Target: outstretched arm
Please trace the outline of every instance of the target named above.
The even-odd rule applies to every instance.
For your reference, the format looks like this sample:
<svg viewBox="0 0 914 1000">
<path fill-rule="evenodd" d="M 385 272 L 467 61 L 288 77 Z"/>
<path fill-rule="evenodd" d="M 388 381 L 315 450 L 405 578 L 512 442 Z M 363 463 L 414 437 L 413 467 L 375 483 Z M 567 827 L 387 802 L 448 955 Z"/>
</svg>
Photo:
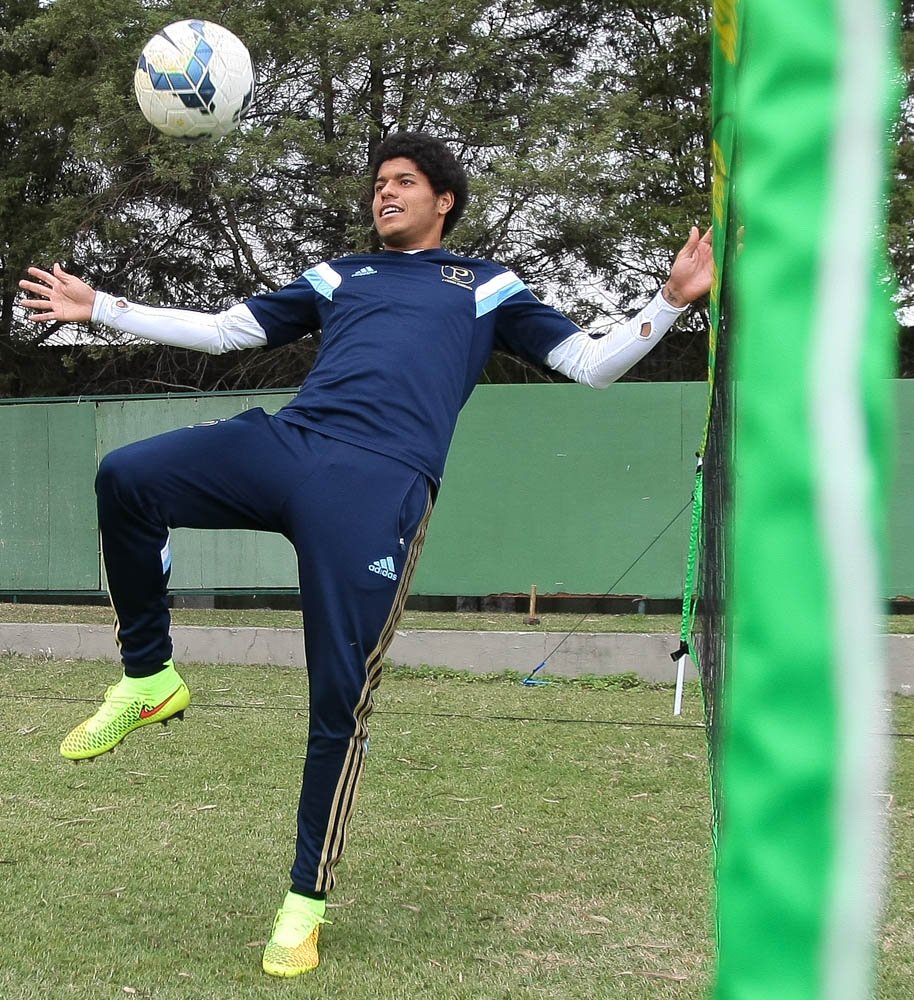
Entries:
<svg viewBox="0 0 914 1000">
<path fill-rule="evenodd" d="M 28 319 L 34 322 L 87 322 L 91 319 L 96 290 L 80 279 L 66 271 L 56 262 L 50 273 L 34 266 L 27 269 L 33 280 L 22 279 L 18 286 L 32 297 L 21 300 L 20 304 L 29 310 Z"/>
<path fill-rule="evenodd" d="M 267 345 L 266 333 L 245 305 L 237 305 L 219 314 L 139 305 L 96 290 L 55 263 L 51 273 L 31 266 L 27 271 L 34 280 L 20 280 L 20 288 L 34 297 L 23 299 L 21 303 L 29 312 L 29 319 L 34 322 L 91 322 L 103 324 L 121 332 L 158 343 L 213 354 Z"/>
<path fill-rule="evenodd" d="M 574 334 L 556 346 L 545 359 L 547 365 L 581 383 L 597 388 L 604 388 L 616 381 L 646 355 L 659 341 L 689 304 L 710 290 L 712 273 L 711 229 L 702 236 L 697 227 L 692 227 L 688 241 L 676 257 L 666 284 L 635 317 L 619 325 Z"/>
</svg>

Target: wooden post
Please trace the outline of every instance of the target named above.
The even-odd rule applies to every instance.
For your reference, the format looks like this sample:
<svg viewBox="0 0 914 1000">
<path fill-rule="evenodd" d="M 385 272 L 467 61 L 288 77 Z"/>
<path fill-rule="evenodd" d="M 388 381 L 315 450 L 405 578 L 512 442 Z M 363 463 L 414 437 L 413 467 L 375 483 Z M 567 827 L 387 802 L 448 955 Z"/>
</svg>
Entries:
<svg viewBox="0 0 914 1000">
<path fill-rule="evenodd" d="M 536 604 L 537 590 L 536 585 L 532 585 L 530 592 L 529 611 L 528 616 L 524 619 L 524 623 L 528 625 L 535 625 L 540 623 L 540 619 L 536 615 Z"/>
</svg>

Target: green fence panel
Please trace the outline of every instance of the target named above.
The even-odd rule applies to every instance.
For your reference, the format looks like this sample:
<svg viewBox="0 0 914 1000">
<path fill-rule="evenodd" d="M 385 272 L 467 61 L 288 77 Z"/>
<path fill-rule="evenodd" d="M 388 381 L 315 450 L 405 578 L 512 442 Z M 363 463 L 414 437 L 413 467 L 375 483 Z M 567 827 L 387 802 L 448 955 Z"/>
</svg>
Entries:
<svg viewBox="0 0 914 1000">
<path fill-rule="evenodd" d="M 653 385 L 622 384 L 603 394 L 572 385 L 479 387 L 461 416 L 438 504 L 412 593 L 445 595 L 523 592 L 535 583 L 542 593 L 605 593 L 631 563 L 641 559 L 613 590 L 652 597 L 676 596 L 680 591 L 688 524 L 684 513 L 643 558 L 642 553 L 687 504 L 694 477 L 694 450 L 705 411 L 704 385 L 670 383 Z M 173 531 L 173 590 L 294 588 L 298 585 L 294 554 L 285 539 L 253 532 Z M 164 400 L 126 400 L 99 404 L 99 452 L 173 428 L 228 416 L 258 404 L 272 413 L 288 399 L 287 393 L 268 396 L 174 397 Z"/>
<path fill-rule="evenodd" d="M 893 484 L 890 494 L 890 499 L 887 597 L 914 597 L 914 379 L 894 381 L 896 396 L 896 433 L 894 467 L 891 477 Z"/>
<path fill-rule="evenodd" d="M 296 559 L 290 543 L 280 535 L 247 531 L 212 531 L 177 529 L 171 532 L 173 561 L 170 585 L 173 590 L 254 589 L 289 589 L 297 587 Z M 195 397 L 176 396 L 163 399 L 129 399 L 98 403 L 98 452 L 100 458 L 117 447 L 161 433 L 202 422 L 226 418 L 258 406 L 272 413 L 289 400 L 289 392 L 263 395 L 211 395 Z"/>
<path fill-rule="evenodd" d="M 0 465 L 4 482 L 0 498 L 0 591 L 60 589 L 97 591 L 100 585 L 99 556 L 92 473 L 96 460 L 95 406 L 88 402 L 21 404 L 0 409 Z"/>
<path fill-rule="evenodd" d="M 480 386 L 461 415 L 437 506 L 412 593 L 431 595 L 522 593 L 535 583 L 540 593 L 602 594 L 610 592 L 658 598 L 680 596 L 688 530 L 688 504 L 694 480 L 695 450 L 703 424 L 707 393 L 704 383 L 619 384 L 599 393 L 576 385 Z M 11 401 L 0 406 L 0 445 L 8 474 L 0 512 L 0 589 L 7 591 L 97 590 L 104 587 L 99 561 L 93 489 L 96 458 L 121 445 L 178 427 L 230 416 L 258 405 L 273 413 L 289 399 L 289 392 L 118 398 L 46 403 Z M 297 589 L 297 575 L 293 549 L 282 537 L 248 532 L 180 531 L 174 531 L 172 588 L 179 591 Z M 914 593 L 914 543 L 907 525 L 914 487 L 914 384 L 898 383 L 902 451 L 897 460 L 891 594 Z"/>
<path fill-rule="evenodd" d="M 474 594 L 526 592 L 534 584 L 540 593 L 602 594 L 609 591 L 655 597 L 679 596 L 689 531 L 688 507 L 694 482 L 695 452 L 704 418 L 707 386 L 699 383 L 620 384 L 600 393 L 577 385 L 479 386 L 461 416 L 426 546 L 412 589 L 415 594 Z"/>
</svg>

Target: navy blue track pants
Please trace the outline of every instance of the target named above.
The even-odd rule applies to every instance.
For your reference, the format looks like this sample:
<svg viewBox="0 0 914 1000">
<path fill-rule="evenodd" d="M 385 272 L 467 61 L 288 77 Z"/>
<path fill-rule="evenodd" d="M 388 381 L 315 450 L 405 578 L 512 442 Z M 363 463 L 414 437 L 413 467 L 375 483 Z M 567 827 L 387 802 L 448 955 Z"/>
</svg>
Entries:
<svg viewBox="0 0 914 1000">
<path fill-rule="evenodd" d="M 393 637 L 422 546 L 434 496 L 426 475 L 385 456 L 329 438 L 255 409 L 228 420 L 178 430 L 112 451 L 101 461 L 96 486 L 103 553 L 126 674 L 141 677 L 158 671 L 172 654 L 167 594 L 170 565 L 169 527 L 263 530 L 285 534 L 297 552 L 309 687 L 309 733 L 299 808 L 296 854 L 291 873 L 292 888 L 305 893 L 330 891 L 334 883 L 334 867 L 342 853 L 367 749 L 367 723 L 385 652 Z"/>
</svg>

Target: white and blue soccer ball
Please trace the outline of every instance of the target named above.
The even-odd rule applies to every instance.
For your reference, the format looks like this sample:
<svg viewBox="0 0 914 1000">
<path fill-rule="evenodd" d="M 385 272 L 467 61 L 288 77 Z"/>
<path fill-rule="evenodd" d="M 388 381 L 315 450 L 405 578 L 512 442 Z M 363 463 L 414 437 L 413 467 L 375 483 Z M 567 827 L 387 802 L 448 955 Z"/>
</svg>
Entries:
<svg viewBox="0 0 914 1000">
<path fill-rule="evenodd" d="M 254 96 L 255 78 L 251 57 L 246 47 L 234 34 L 218 24 L 203 20 L 186 20 L 169 24 L 150 39 L 140 54 L 134 78 L 135 94 L 144 117 L 161 132 L 168 136 L 190 141 L 224 136 L 236 128 L 249 108 Z"/>
</svg>

